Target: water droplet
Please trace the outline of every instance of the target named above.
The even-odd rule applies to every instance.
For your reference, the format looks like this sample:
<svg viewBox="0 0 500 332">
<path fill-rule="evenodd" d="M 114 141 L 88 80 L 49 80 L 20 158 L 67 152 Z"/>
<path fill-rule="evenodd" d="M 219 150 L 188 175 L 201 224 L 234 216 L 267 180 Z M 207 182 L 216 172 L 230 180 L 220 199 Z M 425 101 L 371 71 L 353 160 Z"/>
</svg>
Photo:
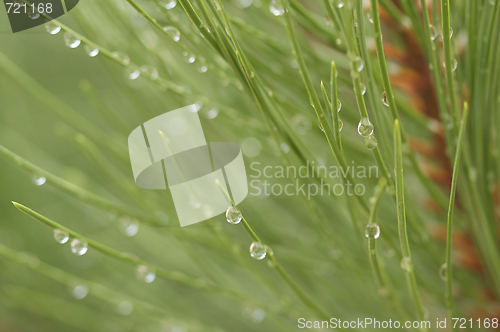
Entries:
<svg viewBox="0 0 500 332">
<path fill-rule="evenodd" d="M 129 65 L 130 63 L 130 59 L 127 54 L 120 52 L 113 52 L 112 54 L 114 58 L 118 60 L 124 64 L 125 65 Z"/>
<path fill-rule="evenodd" d="M 152 270 L 152 268 L 145 265 L 138 265 L 136 269 L 136 275 L 139 280 L 142 280 L 146 282 L 146 283 L 150 283 L 154 281 L 156 277 L 156 275 L 153 268 Z"/>
<path fill-rule="evenodd" d="M 175 8 L 177 4 L 177 0 L 163 0 L 162 2 L 162 6 L 167 9 L 171 9 Z"/>
<path fill-rule="evenodd" d="M 320 129 L 320 130 L 324 132 L 324 129 L 319 119 L 318 120 L 318 125 Z"/>
<path fill-rule="evenodd" d="M 457 68 L 458 64 L 456 59 L 452 59 L 452 71 L 455 71 Z"/>
<path fill-rule="evenodd" d="M 194 63 L 196 59 L 196 57 L 195 56 L 190 54 L 186 51 L 184 51 L 183 54 L 186 58 L 188 63 Z"/>
<path fill-rule="evenodd" d="M 345 4 L 343 0 L 337 0 L 335 4 L 338 8 L 343 8 Z"/>
<path fill-rule="evenodd" d="M 358 125 L 358 134 L 364 137 L 370 136 L 373 132 L 374 128 L 372 124 L 368 118 L 361 118 Z"/>
<path fill-rule="evenodd" d="M 364 85 L 366 84 L 361 83 L 361 91 L 362 95 L 366 95 L 365 94 L 367 90 L 366 86 Z"/>
<path fill-rule="evenodd" d="M 445 281 L 447 280 L 446 272 L 447 264 L 445 263 L 443 264 L 442 264 L 439 271 L 439 275 L 442 280 Z"/>
<path fill-rule="evenodd" d="M 46 183 L 46 178 L 42 176 L 41 177 L 37 176 L 33 176 L 32 181 L 32 183 L 36 185 L 36 186 L 40 186 Z"/>
<path fill-rule="evenodd" d="M 138 78 L 140 76 L 141 72 L 139 70 L 132 68 L 125 68 L 126 75 L 129 79 L 134 80 Z"/>
<path fill-rule="evenodd" d="M 358 72 L 360 72 L 362 71 L 364 67 L 364 63 L 360 56 L 354 56 L 352 59 L 352 63 L 353 69 L 354 69 Z"/>
<path fill-rule="evenodd" d="M 367 238 L 371 238 L 378 239 L 380 235 L 380 228 L 377 224 L 373 223 L 374 224 L 367 224 L 365 228 L 365 237 Z"/>
<path fill-rule="evenodd" d="M 339 113 L 342 108 L 342 104 L 340 100 L 337 100 L 337 110 Z"/>
<path fill-rule="evenodd" d="M 454 32 L 452 28 L 450 26 L 450 38 L 453 36 Z"/>
<path fill-rule="evenodd" d="M 61 31 L 61 27 L 55 24 L 54 22 L 50 21 L 45 24 L 46 31 L 50 34 L 54 35 Z"/>
<path fill-rule="evenodd" d="M 403 257 L 400 264 L 401 267 L 404 271 L 409 272 L 412 270 L 413 266 L 413 264 L 410 257 Z"/>
<path fill-rule="evenodd" d="M 254 323 L 259 323 L 265 318 L 266 314 L 264 310 L 260 309 L 257 309 L 253 311 L 251 315 L 251 318 Z"/>
<path fill-rule="evenodd" d="M 227 209 L 226 214 L 226 218 L 228 223 L 233 224 L 239 224 L 242 219 L 242 214 L 236 207 L 232 206 L 231 206 Z"/>
<path fill-rule="evenodd" d="M 374 135 L 370 135 L 366 137 L 365 136 L 364 142 L 365 146 L 370 150 L 372 150 L 376 148 L 378 143 Z"/>
<path fill-rule="evenodd" d="M 384 105 L 388 107 L 389 105 L 387 98 L 387 96 L 385 92 L 383 92 L 381 99 Z"/>
<path fill-rule="evenodd" d="M 373 24 L 373 21 L 372 8 L 370 8 L 367 13 L 367 17 L 369 22 Z"/>
<path fill-rule="evenodd" d="M 71 289 L 71 292 L 72 296 L 78 300 L 80 300 L 84 298 L 88 295 L 89 290 L 88 289 L 85 285 L 78 285 Z"/>
<path fill-rule="evenodd" d="M 253 1 L 254 0 L 236 0 L 235 3 L 237 7 L 242 8 L 247 8 L 252 5 Z"/>
<path fill-rule="evenodd" d="M 28 10 L 27 14 L 29 18 L 34 20 L 39 18 L 40 17 L 40 13 L 36 12 L 33 7 L 29 7 L 31 8 Z M 28 6 L 28 4 L 25 5 Z"/>
<path fill-rule="evenodd" d="M 84 48 L 85 52 L 91 57 L 94 57 L 99 54 L 99 50 L 98 49 L 86 44 L 85 43 Z"/>
<path fill-rule="evenodd" d="M 167 26 L 162 29 L 175 41 L 173 42 L 178 42 L 180 39 L 180 33 L 178 29 L 172 26 Z"/>
<path fill-rule="evenodd" d="M 343 121 L 339 119 L 339 132 L 342 131 L 343 127 Z"/>
<path fill-rule="evenodd" d="M 219 114 L 219 110 L 216 108 L 215 108 L 211 109 L 211 110 L 207 112 L 206 117 L 209 119 L 214 119 Z"/>
<path fill-rule="evenodd" d="M 120 218 L 120 223 L 119 227 L 121 232 L 127 236 L 131 237 L 137 234 L 139 227 L 139 222 L 135 219 L 133 219 L 127 216 L 124 216 Z"/>
<path fill-rule="evenodd" d="M 277 0 L 272 0 L 269 8 L 271 13 L 276 16 L 282 16 L 284 13 L 285 12 L 283 8 L 280 3 L 279 4 Z"/>
<path fill-rule="evenodd" d="M 132 303 L 129 301 L 123 301 L 121 302 L 120 302 L 117 308 L 118 313 L 124 316 L 128 315 L 131 313 L 132 313 L 134 307 Z"/>
<path fill-rule="evenodd" d="M 145 65 L 140 67 L 141 72 L 150 77 L 150 79 L 155 80 L 159 78 L 159 74 L 157 70 L 157 69 L 152 66 L 148 65 Z"/>
<path fill-rule="evenodd" d="M 73 239 L 71 242 L 71 250 L 73 254 L 78 255 L 80 256 L 85 254 L 87 252 L 88 248 L 88 243 L 85 241 L 78 239 Z"/>
<path fill-rule="evenodd" d="M 69 48 L 74 48 L 78 47 L 81 43 L 81 41 L 71 34 L 72 33 L 66 32 L 64 35 L 64 39 L 66 46 L 71 47 Z"/>
<path fill-rule="evenodd" d="M 198 63 L 197 70 L 199 73 L 203 73 L 207 72 L 208 68 L 207 66 L 201 63 L 199 65 Z"/>
<path fill-rule="evenodd" d="M 266 247 L 260 242 L 253 242 L 251 245 L 249 250 L 250 252 L 251 257 L 258 260 L 261 260 L 266 257 Z"/>
<path fill-rule="evenodd" d="M 431 24 L 429 24 L 430 32 L 430 37 L 433 42 L 437 37 L 438 35 L 438 33 L 435 27 Z"/>
<path fill-rule="evenodd" d="M 65 231 L 56 228 L 53 232 L 53 236 L 56 242 L 63 244 L 67 243 L 69 239 L 69 234 Z"/>
</svg>

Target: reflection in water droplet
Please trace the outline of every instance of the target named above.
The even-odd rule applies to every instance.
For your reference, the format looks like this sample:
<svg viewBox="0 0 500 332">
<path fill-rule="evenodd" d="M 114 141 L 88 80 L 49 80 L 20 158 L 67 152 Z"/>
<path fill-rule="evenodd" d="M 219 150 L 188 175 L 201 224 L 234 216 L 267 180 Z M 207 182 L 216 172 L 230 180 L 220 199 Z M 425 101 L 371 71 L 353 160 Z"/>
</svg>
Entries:
<svg viewBox="0 0 500 332">
<path fill-rule="evenodd" d="M 119 227 L 121 232 L 127 236 L 131 237 L 132 236 L 136 235 L 139 229 L 139 222 L 135 219 L 133 219 L 127 216 L 124 216 L 120 218 L 120 223 Z"/>
<path fill-rule="evenodd" d="M 241 222 L 242 218 L 242 214 L 236 207 L 232 206 L 231 206 L 227 209 L 226 214 L 226 218 L 228 223 L 233 224 L 238 224 Z"/>
<path fill-rule="evenodd" d="M 384 105 L 388 107 L 389 105 L 387 98 L 387 96 L 385 92 L 383 92 L 381 99 Z"/>
<path fill-rule="evenodd" d="M 85 52 L 91 57 L 94 57 L 99 54 L 99 50 L 98 49 L 91 46 L 87 44 L 85 44 L 84 47 Z"/>
<path fill-rule="evenodd" d="M 281 16 L 284 14 L 284 10 L 280 3 L 276 0 L 272 0 L 269 8 L 271 13 L 276 16 Z"/>
<path fill-rule="evenodd" d="M 364 137 L 370 136 L 373 132 L 374 128 L 372 124 L 368 118 L 361 118 L 358 125 L 358 134 Z"/>
<path fill-rule="evenodd" d="M 46 183 L 46 178 L 42 176 L 41 177 L 35 176 L 33 176 L 32 181 L 32 183 L 36 185 L 36 186 L 40 186 Z"/>
<path fill-rule="evenodd" d="M 136 275 L 138 279 L 143 281 L 147 283 L 150 283 L 154 281 L 156 277 L 156 275 L 153 269 L 145 265 L 138 265 L 136 269 Z"/>
<path fill-rule="evenodd" d="M 67 243 L 69 239 L 69 234 L 65 231 L 56 228 L 53 232 L 53 236 L 56 242 L 63 244 Z"/>
<path fill-rule="evenodd" d="M 260 242 L 253 242 L 250 247 L 249 249 L 251 257 L 258 260 L 261 260 L 266 257 L 266 247 Z"/>
<path fill-rule="evenodd" d="M 73 239 L 71 242 L 71 250 L 73 254 L 78 255 L 80 256 L 85 254 L 87 252 L 88 248 L 88 243 L 85 241 L 78 239 Z"/>
<path fill-rule="evenodd" d="M 373 223 L 371 224 L 367 224 L 365 228 L 365 237 L 368 238 L 378 239 L 380 235 L 380 228 L 377 224 Z"/>
<path fill-rule="evenodd" d="M 176 42 L 178 42 L 180 39 L 180 33 L 178 29 L 172 26 L 167 26 L 162 29 Z"/>
<path fill-rule="evenodd" d="M 370 150 L 372 150 L 376 148 L 378 143 L 374 135 L 370 135 L 366 137 L 365 136 L 364 142 L 365 146 Z"/>
<path fill-rule="evenodd" d="M 161 3 L 163 7 L 167 9 L 171 9 L 175 8 L 177 4 L 177 0 L 163 0 Z"/>
<path fill-rule="evenodd" d="M 45 24 L 46 31 L 50 34 L 54 35 L 61 31 L 61 27 L 57 25 L 51 21 L 50 21 Z"/>
<path fill-rule="evenodd" d="M 66 32 L 64 35 L 64 39 L 66 46 L 71 47 L 69 48 L 74 48 L 78 47 L 81 43 L 82 42 L 70 33 Z"/>
</svg>

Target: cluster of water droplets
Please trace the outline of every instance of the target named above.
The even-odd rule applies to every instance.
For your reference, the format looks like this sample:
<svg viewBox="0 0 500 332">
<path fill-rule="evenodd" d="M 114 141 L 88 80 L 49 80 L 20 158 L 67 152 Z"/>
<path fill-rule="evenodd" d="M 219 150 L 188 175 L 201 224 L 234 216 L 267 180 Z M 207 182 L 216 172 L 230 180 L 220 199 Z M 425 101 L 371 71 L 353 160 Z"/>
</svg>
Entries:
<svg viewBox="0 0 500 332">
<path fill-rule="evenodd" d="M 83 255 L 87 252 L 88 248 L 88 244 L 86 241 L 76 238 L 74 238 L 71 242 L 70 244 L 72 253 L 79 256 Z M 60 244 L 64 244 L 68 242 L 70 238 L 70 237 L 69 233 L 63 230 L 56 228 L 53 232 L 53 236 L 56 242 Z"/>
</svg>

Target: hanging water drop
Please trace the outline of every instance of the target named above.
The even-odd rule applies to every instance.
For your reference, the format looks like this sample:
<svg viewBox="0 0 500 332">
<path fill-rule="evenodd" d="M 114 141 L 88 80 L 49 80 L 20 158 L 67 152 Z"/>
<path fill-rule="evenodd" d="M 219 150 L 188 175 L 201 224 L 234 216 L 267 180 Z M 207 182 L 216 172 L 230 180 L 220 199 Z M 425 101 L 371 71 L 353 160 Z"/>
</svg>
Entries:
<svg viewBox="0 0 500 332">
<path fill-rule="evenodd" d="M 380 227 L 378 226 L 379 225 L 374 223 L 370 223 L 366 225 L 365 230 L 365 237 L 368 238 L 378 239 L 380 235 Z"/>
<path fill-rule="evenodd" d="M 162 2 L 162 6 L 167 9 L 171 9 L 175 8 L 177 4 L 177 0 L 163 0 Z"/>
<path fill-rule="evenodd" d="M 33 176 L 32 181 L 32 183 L 36 185 L 36 186 L 40 186 L 46 183 L 46 178 L 42 176 L 38 177 L 40 176 Z"/>
<path fill-rule="evenodd" d="M 65 231 L 56 228 L 53 232 L 53 236 L 56 242 L 63 244 L 67 243 L 69 239 L 69 234 Z"/>
<path fill-rule="evenodd" d="M 365 94 L 367 90 L 366 85 L 362 83 L 361 84 L 361 91 L 362 95 L 366 95 Z"/>
<path fill-rule="evenodd" d="M 277 0 L 272 0 L 269 8 L 271 13 L 276 16 L 282 16 L 284 13 L 285 12 L 282 6 L 278 2 Z"/>
<path fill-rule="evenodd" d="M 127 68 L 125 69 L 126 75 L 129 79 L 134 80 L 138 78 L 139 77 L 141 72 L 139 70 L 132 68 Z"/>
<path fill-rule="evenodd" d="M 127 216 L 124 216 L 120 218 L 120 224 L 119 228 L 122 233 L 129 237 L 136 235 L 138 231 L 139 227 L 139 222 L 135 219 L 133 219 Z"/>
<path fill-rule="evenodd" d="M 352 64 L 354 68 L 357 72 L 361 72 L 363 70 L 364 66 L 363 60 L 359 56 L 355 56 L 352 61 Z"/>
<path fill-rule="evenodd" d="M 431 24 L 429 24 L 430 32 L 430 37 L 433 42 L 437 37 L 438 35 L 438 33 L 435 27 Z"/>
<path fill-rule="evenodd" d="M 388 107 L 389 107 L 389 102 L 388 104 L 387 96 L 385 92 L 383 92 L 381 99 L 384 105 Z"/>
<path fill-rule="evenodd" d="M 367 13 L 368 22 L 369 21 L 372 25 L 373 23 L 373 21 L 372 8 L 370 8 Z"/>
<path fill-rule="evenodd" d="M 452 59 L 452 71 L 455 71 L 457 68 L 458 64 L 456 59 Z"/>
<path fill-rule="evenodd" d="M 172 26 L 167 26 L 162 29 L 172 38 L 174 42 L 178 42 L 180 39 L 180 33 L 178 29 Z"/>
<path fill-rule="evenodd" d="M 345 4 L 343 0 L 337 0 L 336 2 L 336 6 L 339 8 L 343 8 Z"/>
<path fill-rule="evenodd" d="M 198 63 L 197 70 L 199 73 L 203 73 L 207 72 L 208 68 L 207 66 L 201 63 L 199 65 Z"/>
<path fill-rule="evenodd" d="M 251 257 L 258 260 L 261 260 L 266 257 L 266 246 L 265 246 L 260 242 L 253 242 L 250 247 L 249 249 Z"/>
<path fill-rule="evenodd" d="M 236 207 L 232 206 L 230 206 L 226 211 L 226 218 L 228 223 L 233 224 L 238 224 L 241 222 L 242 218 L 242 214 Z"/>
<path fill-rule="evenodd" d="M 365 146 L 370 150 L 372 150 L 376 148 L 378 143 L 374 135 L 370 135 L 366 137 L 365 136 L 364 142 Z"/>
<path fill-rule="evenodd" d="M 64 39 L 66 46 L 71 47 L 69 48 L 74 48 L 78 47 L 81 43 L 81 41 L 71 34 L 72 33 L 66 32 L 64 35 Z"/>
<path fill-rule="evenodd" d="M 186 58 L 188 63 L 194 63 L 196 59 L 196 57 L 195 56 L 190 54 L 186 51 L 184 51 L 183 54 Z"/>
<path fill-rule="evenodd" d="M 113 52 L 112 54 L 115 59 L 116 59 L 123 63 L 122 64 L 126 65 L 126 66 L 130 64 L 130 59 L 127 54 L 120 52 Z"/>
<path fill-rule="evenodd" d="M 28 11 L 27 14 L 30 19 L 34 20 L 39 18 L 40 17 L 40 13 L 36 12 L 34 8 L 35 7 L 31 7 Z M 24 5 L 27 6 L 28 6 L 28 4 Z"/>
<path fill-rule="evenodd" d="M 368 118 L 361 118 L 358 125 L 358 134 L 364 137 L 370 136 L 373 132 L 374 128 L 372 124 Z"/>
<path fill-rule="evenodd" d="M 147 283 L 150 283 L 154 281 L 156 277 L 156 275 L 153 269 L 145 265 L 138 265 L 136 269 L 136 275 L 138 279 L 143 281 Z"/>
<path fill-rule="evenodd" d="M 450 39 L 452 37 L 454 32 L 452 28 L 450 26 Z"/>
<path fill-rule="evenodd" d="M 50 21 L 45 24 L 46 31 L 50 34 L 54 35 L 61 31 L 61 27 L 57 25 L 52 21 Z"/>
<path fill-rule="evenodd" d="M 140 67 L 141 72 L 148 76 L 149 76 L 150 79 L 155 80 L 159 78 L 159 74 L 157 70 L 157 69 L 152 66 L 146 65 Z"/>
<path fill-rule="evenodd" d="M 95 57 L 96 56 L 99 54 L 99 50 L 98 49 L 91 46 L 87 44 L 85 44 L 84 47 L 85 52 L 91 57 Z"/>
<path fill-rule="evenodd" d="M 339 132 L 342 131 L 343 127 L 343 121 L 339 119 Z"/>
<path fill-rule="evenodd" d="M 340 100 L 337 100 L 337 110 L 339 113 L 342 107 L 342 104 Z"/>
<path fill-rule="evenodd" d="M 439 275 L 442 280 L 445 281 L 447 280 L 446 270 L 447 268 L 447 264 L 445 263 L 443 264 L 442 264 L 439 271 Z"/>
<path fill-rule="evenodd" d="M 404 271 L 409 272 L 412 270 L 413 266 L 413 264 L 410 257 L 403 257 L 400 264 L 401 267 Z"/>
<path fill-rule="evenodd" d="M 84 285 L 78 285 L 71 289 L 71 293 L 74 298 L 78 300 L 80 300 L 84 298 L 88 295 L 88 288 Z"/>
<path fill-rule="evenodd" d="M 73 239 L 71 242 L 71 249 L 72 253 L 79 256 L 83 255 L 87 252 L 88 248 L 88 243 L 85 241 L 78 239 Z"/>
</svg>

